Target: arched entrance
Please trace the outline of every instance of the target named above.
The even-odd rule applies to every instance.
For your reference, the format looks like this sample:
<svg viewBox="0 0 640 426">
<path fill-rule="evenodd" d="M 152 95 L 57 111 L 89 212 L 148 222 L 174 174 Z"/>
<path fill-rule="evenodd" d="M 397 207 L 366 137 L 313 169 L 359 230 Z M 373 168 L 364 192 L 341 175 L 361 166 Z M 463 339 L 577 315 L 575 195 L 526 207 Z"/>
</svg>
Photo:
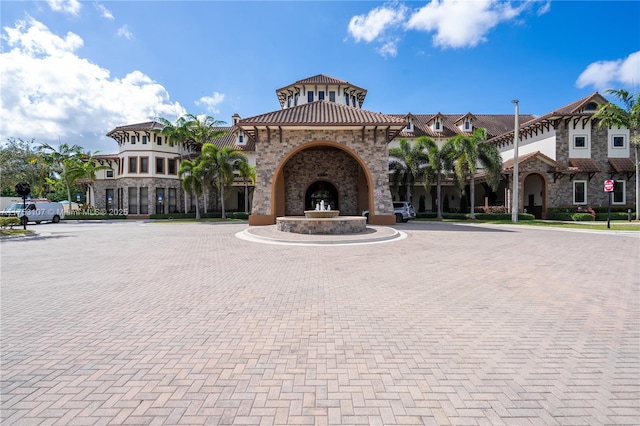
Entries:
<svg viewBox="0 0 640 426">
<path fill-rule="evenodd" d="M 325 207 L 330 205 L 332 210 L 339 210 L 339 202 L 338 191 L 334 185 L 327 181 L 322 180 L 313 183 L 307 189 L 305 197 L 305 210 L 314 210 L 323 200 Z"/>
<path fill-rule="evenodd" d="M 546 183 L 544 177 L 537 173 L 531 173 L 525 177 L 523 181 L 522 202 L 523 209 L 528 213 L 533 214 L 538 219 L 542 219 L 546 212 Z"/>
</svg>

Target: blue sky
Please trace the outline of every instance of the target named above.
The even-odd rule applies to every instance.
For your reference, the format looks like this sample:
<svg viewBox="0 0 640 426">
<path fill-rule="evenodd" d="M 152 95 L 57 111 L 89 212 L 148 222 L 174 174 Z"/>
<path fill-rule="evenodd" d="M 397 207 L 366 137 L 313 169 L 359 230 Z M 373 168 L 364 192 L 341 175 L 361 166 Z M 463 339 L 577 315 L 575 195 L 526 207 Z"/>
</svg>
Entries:
<svg viewBox="0 0 640 426">
<path fill-rule="evenodd" d="M 323 73 L 347 81 L 369 90 L 363 108 L 382 113 L 513 114 L 512 99 L 520 99 L 520 113 L 542 115 L 596 91 L 621 88 L 637 94 L 640 81 L 640 1 L 519 1 L 465 0 L 368 2 L 364 1 L 85 1 L 70 0 L 0 1 L 1 34 L 0 67 L 1 110 L 0 141 L 15 137 L 51 143 L 70 143 L 106 153 L 118 151 L 116 143 L 104 135 L 115 126 L 147 121 L 158 115 L 173 120 L 182 113 L 206 114 L 229 123 L 234 112 L 246 117 L 280 109 L 275 90 L 297 80 Z"/>
</svg>

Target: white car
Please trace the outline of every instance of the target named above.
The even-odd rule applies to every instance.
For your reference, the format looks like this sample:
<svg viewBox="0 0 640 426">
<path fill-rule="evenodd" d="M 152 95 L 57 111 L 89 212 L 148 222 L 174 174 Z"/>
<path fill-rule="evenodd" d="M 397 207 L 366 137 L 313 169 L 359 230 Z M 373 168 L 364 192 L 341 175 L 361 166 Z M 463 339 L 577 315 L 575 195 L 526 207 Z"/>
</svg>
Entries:
<svg viewBox="0 0 640 426">
<path fill-rule="evenodd" d="M 411 203 L 404 201 L 398 202 L 393 202 L 394 212 L 396 219 L 396 223 L 407 222 L 412 219 L 416 219 L 416 213 L 414 208 Z M 362 215 L 366 217 L 368 223 L 369 210 L 363 210 Z"/>
<path fill-rule="evenodd" d="M 5 216 L 14 216 L 20 218 L 20 223 L 24 225 L 28 222 L 34 222 L 38 224 L 44 221 L 58 223 L 64 216 L 64 209 L 61 203 L 44 201 L 33 201 L 29 200 L 25 204 L 21 203 L 15 203 L 8 206 L 4 211 L 0 212 L 0 215 Z"/>
</svg>

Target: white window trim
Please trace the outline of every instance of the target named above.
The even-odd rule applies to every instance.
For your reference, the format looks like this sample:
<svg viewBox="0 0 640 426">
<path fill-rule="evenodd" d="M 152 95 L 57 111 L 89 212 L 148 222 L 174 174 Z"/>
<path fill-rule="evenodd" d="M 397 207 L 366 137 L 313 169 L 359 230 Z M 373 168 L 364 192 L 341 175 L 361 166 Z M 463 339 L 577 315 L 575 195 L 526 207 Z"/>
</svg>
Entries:
<svg viewBox="0 0 640 426">
<path fill-rule="evenodd" d="M 617 187 L 622 186 L 622 201 L 620 201 L 616 202 L 614 194 L 612 194 L 612 204 L 617 205 L 621 205 L 626 204 L 626 181 L 618 180 L 616 180 L 616 185 Z"/>
<path fill-rule="evenodd" d="M 586 180 L 574 180 L 573 183 L 572 194 L 573 204 L 576 205 L 586 205 L 588 200 L 588 184 Z M 576 199 L 576 184 L 578 183 L 583 183 L 584 185 L 584 201 L 582 202 L 577 202 Z"/>
<path fill-rule="evenodd" d="M 615 134 L 611 135 L 611 149 L 621 150 L 626 149 L 627 142 L 626 139 L 627 139 L 625 135 L 621 134 Z M 622 137 L 623 141 L 623 145 L 621 146 L 616 147 L 614 144 L 614 138 L 616 137 Z"/>
<path fill-rule="evenodd" d="M 588 135 L 584 134 L 574 134 L 573 137 L 573 149 L 580 150 L 585 150 L 589 148 L 589 140 Z M 579 137 L 584 137 L 585 141 L 585 145 L 584 147 L 580 147 L 576 146 L 576 139 Z"/>
</svg>

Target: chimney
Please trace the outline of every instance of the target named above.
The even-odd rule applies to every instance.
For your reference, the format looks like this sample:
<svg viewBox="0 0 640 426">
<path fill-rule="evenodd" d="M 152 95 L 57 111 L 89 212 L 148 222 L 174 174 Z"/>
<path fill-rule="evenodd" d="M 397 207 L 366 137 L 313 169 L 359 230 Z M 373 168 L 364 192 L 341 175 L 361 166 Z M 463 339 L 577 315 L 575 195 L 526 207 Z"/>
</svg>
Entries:
<svg viewBox="0 0 640 426">
<path fill-rule="evenodd" d="M 234 113 L 234 115 L 232 117 L 232 125 L 236 125 L 237 123 L 240 119 L 241 118 L 238 113 Z"/>
</svg>

